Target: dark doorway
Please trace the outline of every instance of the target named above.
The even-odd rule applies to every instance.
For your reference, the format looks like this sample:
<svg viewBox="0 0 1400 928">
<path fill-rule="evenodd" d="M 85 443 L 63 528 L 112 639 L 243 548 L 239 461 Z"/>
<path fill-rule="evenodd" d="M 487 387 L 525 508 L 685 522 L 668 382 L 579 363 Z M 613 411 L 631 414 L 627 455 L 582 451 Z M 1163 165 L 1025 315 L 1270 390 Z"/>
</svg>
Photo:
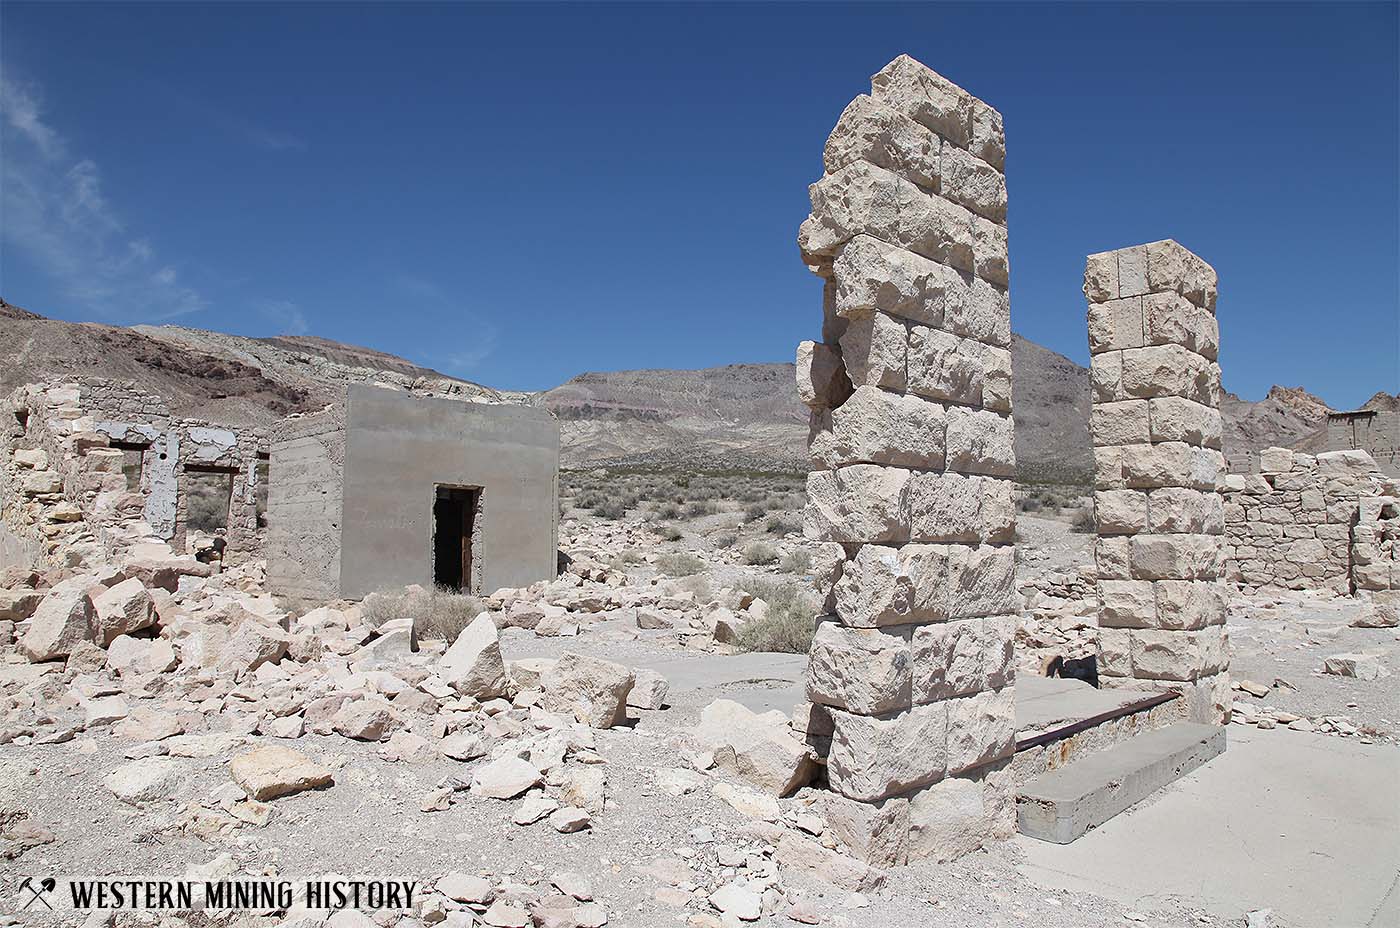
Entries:
<svg viewBox="0 0 1400 928">
<path fill-rule="evenodd" d="M 433 510 L 434 524 L 433 542 L 434 546 L 433 580 L 436 587 L 467 593 L 472 592 L 472 538 L 480 492 L 480 488 L 437 486 Z"/>
</svg>

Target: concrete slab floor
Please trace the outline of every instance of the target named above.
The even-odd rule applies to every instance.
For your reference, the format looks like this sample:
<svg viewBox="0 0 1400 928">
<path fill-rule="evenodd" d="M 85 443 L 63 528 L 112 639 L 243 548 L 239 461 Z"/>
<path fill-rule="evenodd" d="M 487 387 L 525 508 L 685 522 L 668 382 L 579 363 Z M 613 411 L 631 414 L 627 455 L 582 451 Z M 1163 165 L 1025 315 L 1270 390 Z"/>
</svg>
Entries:
<svg viewBox="0 0 1400 928">
<path fill-rule="evenodd" d="M 1154 899 L 1173 895 L 1229 919 L 1247 912 L 1268 907 L 1284 925 L 1389 928 L 1400 924 L 1400 748 L 1293 731 L 1230 726 L 1228 751 L 1156 795 L 1068 845 L 1055 845 L 1020 836 L 1015 839 L 1026 855 L 1020 869 L 1032 881 L 1048 887 L 1093 892 L 1132 907 L 1150 908 Z"/>
</svg>

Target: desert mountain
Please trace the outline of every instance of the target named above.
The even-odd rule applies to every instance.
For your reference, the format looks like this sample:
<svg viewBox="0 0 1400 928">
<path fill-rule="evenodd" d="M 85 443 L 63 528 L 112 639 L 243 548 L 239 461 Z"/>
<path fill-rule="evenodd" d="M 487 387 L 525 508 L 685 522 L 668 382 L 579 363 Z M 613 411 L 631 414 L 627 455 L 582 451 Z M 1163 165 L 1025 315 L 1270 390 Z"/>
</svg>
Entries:
<svg viewBox="0 0 1400 928">
<path fill-rule="evenodd" d="M 792 363 L 738 364 L 700 370 L 654 369 L 582 374 L 553 389 L 531 394 L 501 392 L 450 376 L 380 351 L 307 336 L 256 339 L 176 326 L 123 327 L 52 320 L 0 301 L 0 392 L 28 382 L 81 375 L 133 381 L 162 396 L 175 414 L 204 417 L 233 426 L 267 426 L 289 413 L 318 410 L 341 399 L 347 383 L 368 382 L 542 405 L 560 419 L 565 467 L 598 464 L 755 469 L 803 469 L 808 413 L 796 399 Z M 1090 402 L 1088 370 L 1054 352 L 1016 335 L 1012 346 L 1017 459 L 1026 480 L 1085 481 L 1092 467 L 1087 424 Z M 1251 402 L 1227 394 L 1223 403 L 1226 453 L 1236 462 L 1273 444 L 1319 451 L 1328 410 L 1324 402 L 1300 388 L 1274 387 L 1263 401 Z M 1378 392 L 1367 408 L 1388 408 L 1400 399 Z"/>
</svg>

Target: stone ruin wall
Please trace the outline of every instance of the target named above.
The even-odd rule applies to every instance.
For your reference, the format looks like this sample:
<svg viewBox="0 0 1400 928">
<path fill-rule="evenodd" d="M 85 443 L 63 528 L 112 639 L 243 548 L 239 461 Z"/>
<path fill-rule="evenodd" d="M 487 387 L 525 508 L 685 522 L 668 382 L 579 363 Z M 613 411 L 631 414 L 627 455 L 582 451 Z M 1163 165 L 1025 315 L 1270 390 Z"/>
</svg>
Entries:
<svg viewBox="0 0 1400 928">
<path fill-rule="evenodd" d="M 1366 624 L 1393 627 L 1400 625 L 1400 480 L 1389 480 L 1381 487 L 1385 495 L 1362 497 L 1359 501 L 1357 522 L 1353 527 L 1351 548 L 1352 580 L 1354 592 L 1374 604 L 1373 614 L 1367 618 Z"/>
<path fill-rule="evenodd" d="M 873 77 L 871 94 L 859 96 L 843 112 L 825 147 L 825 176 L 809 188 L 813 210 L 798 234 L 803 258 L 825 281 L 822 342 L 803 342 L 798 351 L 799 393 L 812 412 L 805 535 L 826 545 L 825 614 L 815 636 L 807 679 L 811 740 L 829 748 L 826 772 L 833 795 L 827 810 L 835 834 L 870 863 L 888 865 L 919 857 L 952 858 L 1015 832 L 1015 807 L 1008 760 L 1014 749 L 1013 648 L 1016 614 L 1009 304 L 1003 130 L 997 111 L 905 55 Z"/>
<path fill-rule="evenodd" d="M 1391 477 L 1400 478 L 1400 409 L 1370 409 L 1329 414 L 1326 428 L 1328 451 L 1361 450 L 1367 452 L 1375 462 L 1376 469 Z"/>
<path fill-rule="evenodd" d="M 74 382 L 24 386 L 10 396 L 0 438 L 0 517 L 11 535 L 26 542 L 34 559 L 47 562 L 62 547 L 81 557 L 84 550 L 110 552 L 115 525 L 144 518 L 156 536 L 168 540 L 177 551 L 184 547 L 187 504 L 185 489 L 187 468 L 212 468 L 233 474 L 227 534 L 229 561 L 261 554 L 262 538 L 257 515 L 258 458 L 267 452 L 268 438 L 260 429 L 240 433 L 197 419 L 173 419 L 161 399 L 131 384 L 92 378 Z M 123 470 L 126 457 L 121 445 L 142 447 L 140 490 L 130 491 Z M 71 544 L 86 538 L 89 546 Z"/>
<path fill-rule="evenodd" d="M 1244 591 L 1295 590 L 1323 591 L 1342 596 L 1396 589 L 1390 578 L 1395 549 L 1385 546 L 1387 526 L 1385 499 L 1400 495 L 1400 481 L 1381 473 L 1368 452 L 1357 450 L 1334 451 L 1313 456 L 1278 447 L 1261 452 L 1259 474 L 1225 476 L 1224 489 L 1229 579 Z"/>
<path fill-rule="evenodd" d="M 1178 691 L 1185 697 L 1184 714 L 1189 720 L 1219 724 L 1229 719 L 1229 651 L 1226 631 L 1227 589 L 1222 582 L 1224 508 L 1217 486 L 1224 473 L 1221 430 L 1215 271 L 1197 256 L 1170 240 L 1088 256 L 1085 276 L 1092 385 L 1091 434 L 1094 446 L 1096 547 L 1099 605 L 1099 673 L 1102 683 Z"/>
</svg>

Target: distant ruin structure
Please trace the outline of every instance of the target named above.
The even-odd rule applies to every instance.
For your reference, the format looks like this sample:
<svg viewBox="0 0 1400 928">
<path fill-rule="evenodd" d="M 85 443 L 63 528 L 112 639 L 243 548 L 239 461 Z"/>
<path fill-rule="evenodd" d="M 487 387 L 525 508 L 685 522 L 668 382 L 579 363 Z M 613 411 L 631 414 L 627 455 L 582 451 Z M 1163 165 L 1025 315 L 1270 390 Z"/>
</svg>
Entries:
<svg viewBox="0 0 1400 928">
<path fill-rule="evenodd" d="M 1366 595 L 1400 588 L 1394 578 L 1394 512 L 1387 500 L 1400 495 L 1400 479 L 1386 476 L 1367 452 L 1359 450 L 1330 451 L 1316 456 L 1271 447 L 1260 454 L 1260 472 L 1248 475 L 1229 474 L 1224 481 L 1228 579 L 1247 592 L 1278 590 L 1325 591 L 1337 595 Z"/>
<path fill-rule="evenodd" d="M 827 808 L 834 833 L 869 862 L 884 866 L 919 857 L 952 858 L 1016 831 L 1016 813 L 1008 760 L 1014 748 L 1013 641 L 1016 626 L 1014 473 L 1004 136 L 999 112 L 908 56 L 900 56 L 873 77 L 871 94 L 859 96 L 845 109 L 824 147 L 825 176 L 810 187 L 812 211 L 798 233 L 803 259 L 825 282 L 822 340 L 798 346 L 798 390 L 811 413 L 805 535 L 826 544 L 826 609 L 812 646 L 806 689 L 814 708 L 808 730 L 815 744 L 830 736 L 827 776 L 840 800 Z"/>
<path fill-rule="evenodd" d="M 1224 512 L 1217 486 L 1224 474 L 1221 433 L 1216 274 L 1210 266 L 1174 241 L 1168 240 L 1088 256 L 1085 273 L 1092 386 L 1091 434 L 1094 446 L 1096 547 L 1099 605 L 1099 673 L 1102 683 L 1171 690 L 1183 694 L 1188 720 L 1219 724 L 1229 719 L 1228 641 L 1226 633 L 1227 590 L 1222 583 Z"/>
<path fill-rule="evenodd" d="M 1392 477 L 1400 478 L 1400 409 L 1363 409 L 1354 411 L 1329 413 L 1327 419 L 1327 449 L 1332 452 L 1352 450 L 1365 451 L 1372 459 L 1379 470 Z"/>
<path fill-rule="evenodd" d="M 0 422 L 0 440 L 4 443 L 0 503 L 6 533 L 0 544 L 7 564 L 42 563 L 71 535 L 96 532 L 90 541 L 95 550 L 109 544 L 102 532 L 135 517 L 148 524 L 152 535 L 183 552 L 189 532 L 223 535 L 229 563 L 261 556 L 268 460 L 268 436 L 260 430 L 234 430 L 206 420 L 174 417 L 160 398 L 130 383 L 94 379 L 21 387 L 6 401 L 9 411 Z"/>
<path fill-rule="evenodd" d="M 295 603 L 359 598 L 371 592 L 417 584 L 483 594 L 554 577 L 557 569 L 559 429 L 549 412 L 534 407 L 418 397 L 378 387 L 351 385 L 344 404 L 317 415 L 289 418 L 279 429 L 271 451 L 272 481 L 268 505 L 268 580 L 273 592 Z"/>
</svg>

